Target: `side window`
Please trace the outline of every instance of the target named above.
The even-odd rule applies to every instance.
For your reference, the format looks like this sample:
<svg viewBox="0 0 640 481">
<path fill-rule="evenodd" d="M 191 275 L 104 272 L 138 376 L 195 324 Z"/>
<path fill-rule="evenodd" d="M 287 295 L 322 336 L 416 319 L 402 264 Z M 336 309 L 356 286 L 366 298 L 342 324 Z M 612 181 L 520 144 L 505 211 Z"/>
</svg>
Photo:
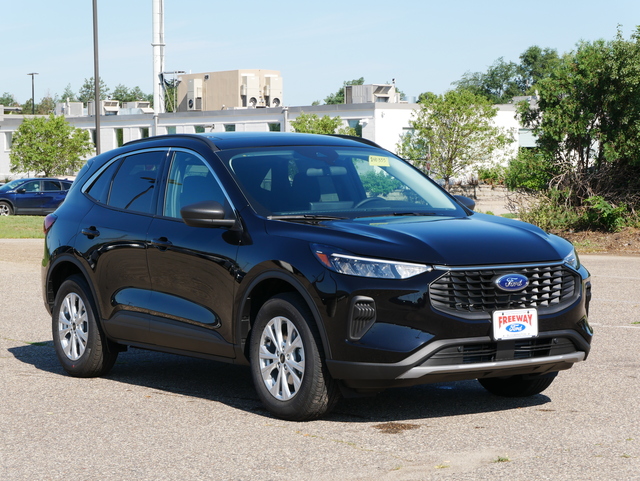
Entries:
<svg viewBox="0 0 640 481">
<path fill-rule="evenodd" d="M 72 182 L 65 181 L 61 181 L 62 186 L 62 190 L 69 190 L 71 188 L 72 184 Z"/>
<path fill-rule="evenodd" d="M 21 188 L 21 189 L 25 189 L 26 192 L 39 192 L 40 190 L 40 181 L 32 181 L 25 183 Z"/>
<path fill-rule="evenodd" d="M 121 160 L 112 163 L 94 182 L 89 188 L 86 193 L 96 201 L 104 204 L 108 204 L 109 195 L 113 176 L 120 166 Z"/>
<path fill-rule="evenodd" d="M 166 151 L 153 151 L 128 156 L 124 159 L 113 180 L 107 205 L 122 209 L 146 213 L 155 213 L 154 203 L 155 187 L 159 171 Z"/>
<path fill-rule="evenodd" d="M 166 217 L 180 218 L 180 209 L 185 206 L 207 200 L 216 201 L 224 206 L 226 201 L 223 191 L 209 169 L 199 157 L 190 153 L 178 151 L 174 154 L 167 182 L 163 212 Z"/>
<path fill-rule="evenodd" d="M 47 181 L 43 181 L 43 190 L 46 191 L 59 191 L 61 190 L 60 185 L 60 183 L 56 181 L 52 181 L 46 180 Z"/>
</svg>

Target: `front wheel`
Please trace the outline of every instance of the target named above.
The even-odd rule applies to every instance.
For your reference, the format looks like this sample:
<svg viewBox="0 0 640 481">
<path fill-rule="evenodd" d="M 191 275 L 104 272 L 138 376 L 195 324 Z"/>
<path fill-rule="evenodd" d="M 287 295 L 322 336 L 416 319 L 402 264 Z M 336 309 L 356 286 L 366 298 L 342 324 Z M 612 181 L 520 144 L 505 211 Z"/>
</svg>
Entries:
<svg viewBox="0 0 640 481">
<path fill-rule="evenodd" d="M 11 205 L 6 202 L 0 202 L 0 216 L 8 216 L 13 214 L 13 210 Z"/>
<path fill-rule="evenodd" d="M 272 414 L 283 419 L 299 421 L 318 418 L 330 410 L 339 397 L 338 387 L 329 374 L 324 363 L 319 337 L 314 320 L 306 305 L 296 295 L 282 294 L 272 298 L 263 305 L 258 314 L 253 328 L 250 343 L 250 360 L 252 376 L 257 393 L 265 406 Z"/>
<path fill-rule="evenodd" d="M 556 372 L 539 375 L 520 375 L 502 378 L 490 378 L 478 379 L 479 383 L 489 392 L 496 395 L 506 397 L 526 397 L 535 395 L 540 393 L 549 387 L 557 375 Z"/>
<path fill-rule="evenodd" d="M 118 353 L 115 345 L 108 340 L 98 325 L 96 318 L 96 311 L 89 288 L 83 278 L 79 276 L 72 276 L 62 284 L 56 296 L 52 316 L 52 325 L 53 341 L 56 353 L 61 364 L 67 373 L 75 377 L 91 377 L 104 375 L 111 369 L 116 360 Z"/>
</svg>

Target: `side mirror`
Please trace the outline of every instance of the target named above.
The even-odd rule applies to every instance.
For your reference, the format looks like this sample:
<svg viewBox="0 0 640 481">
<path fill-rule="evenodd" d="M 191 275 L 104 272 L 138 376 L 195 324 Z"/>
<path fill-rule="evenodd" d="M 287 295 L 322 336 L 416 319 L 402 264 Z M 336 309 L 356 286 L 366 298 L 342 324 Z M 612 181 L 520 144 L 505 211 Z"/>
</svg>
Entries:
<svg viewBox="0 0 640 481">
<path fill-rule="evenodd" d="M 21 188 L 16 190 L 16 193 L 21 194 L 22 194 L 26 193 L 26 189 L 25 188 Z"/>
<path fill-rule="evenodd" d="M 475 201 L 472 199 L 468 197 L 460 195 L 454 195 L 455 199 L 462 205 L 472 211 L 475 207 Z"/>
<path fill-rule="evenodd" d="M 236 218 L 230 219 L 225 218 L 225 212 L 224 208 L 220 203 L 213 201 L 201 201 L 181 208 L 180 213 L 183 220 L 187 225 L 195 227 L 225 227 L 232 228 L 236 223 Z"/>
</svg>

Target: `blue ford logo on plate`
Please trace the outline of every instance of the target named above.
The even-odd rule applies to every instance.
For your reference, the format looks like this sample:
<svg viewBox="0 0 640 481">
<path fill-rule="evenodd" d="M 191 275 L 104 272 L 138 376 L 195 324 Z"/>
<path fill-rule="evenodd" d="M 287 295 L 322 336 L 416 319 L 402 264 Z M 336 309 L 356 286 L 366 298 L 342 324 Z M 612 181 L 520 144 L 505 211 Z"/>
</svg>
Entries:
<svg viewBox="0 0 640 481">
<path fill-rule="evenodd" d="M 511 292 L 516 292 L 521 290 L 525 288 L 529 284 L 529 280 L 526 276 L 519 274 L 507 274 L 502 276 L 501 276 L 494 280 L 495 286 L 504 291 Z"/>
</svg>

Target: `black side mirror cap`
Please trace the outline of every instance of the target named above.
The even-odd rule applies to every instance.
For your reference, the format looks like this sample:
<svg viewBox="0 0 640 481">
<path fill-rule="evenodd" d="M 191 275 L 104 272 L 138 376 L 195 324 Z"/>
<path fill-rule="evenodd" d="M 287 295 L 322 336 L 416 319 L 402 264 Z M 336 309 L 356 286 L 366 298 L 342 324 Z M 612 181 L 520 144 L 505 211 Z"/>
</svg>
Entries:
<svg viewBox="0 0 640 481">
<path fill-rule="evenodd" d="M 460 195 L 454 195 L 455 199 L 462 205 L 470 210 L 474 210 L 475 206 L 475 201 L 472 199 L 468 197 Z"/>
<path fill-rule="evenodd" d="M 215 201 L 202 201 L 182 207 L 180 213 L 183 220 L 187 225 L 195 227 L 223 227 L 232 228 L 236 223 L 236 218 L 226 218 L 224 207 L 219 203 Z"/>
</svg>

